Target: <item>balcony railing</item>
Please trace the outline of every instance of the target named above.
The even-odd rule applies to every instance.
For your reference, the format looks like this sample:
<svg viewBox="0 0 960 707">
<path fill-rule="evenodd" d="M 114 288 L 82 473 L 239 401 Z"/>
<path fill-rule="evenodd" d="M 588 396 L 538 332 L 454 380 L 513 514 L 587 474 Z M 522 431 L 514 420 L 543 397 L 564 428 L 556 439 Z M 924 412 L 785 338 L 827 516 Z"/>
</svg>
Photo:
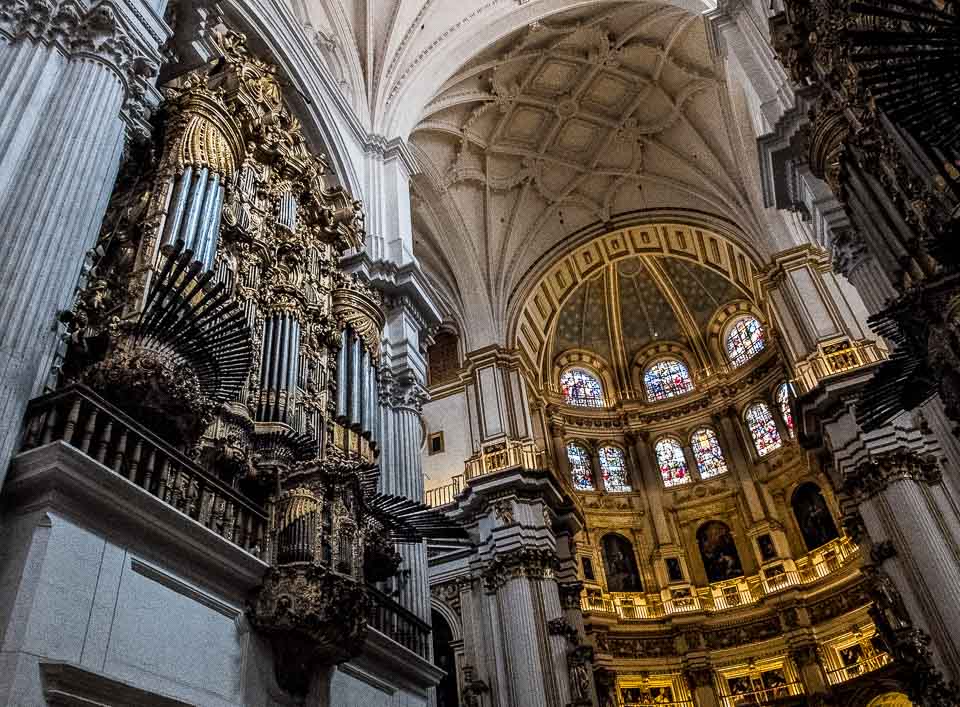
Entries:
<svg viewBox="0 0 960 707">
<path fill-rule="evenodd" d="M 504 442 L 485 446 L 481 453 L 475 455 L 465 462 L 465 477 L 467 481 L 477 477 L 511 468 L 536 469 L 546 468 L 544 453 L 533 443 Z"/>
<path fill-rule="evenodd" d="M 803 695 L 803 687 L 798 681 L 774 687 L 735 694 L 727 694 L 722 697 L 724 707 L 738 707 L 746 705 L 762 705 L 794 695 Z"/>
<path fill-rule="evenodd" d="M 875 655 L 851 665 L 837 669 L 828 671 L 828 679 L 831 684 L 835 685 L 850 680 L 879 669 L 890 663 L 893 659 L 885 652 L 880 652 Z"/>
<path fill-rule="evenodd" d="M 688 700 L 682 700 L 680 701 L 672 701 L 668 702 L 656 701 L 658 702 L 644 701 L 639 702 L 633 701 L 623 701 L 623 707 L 695 707 L 695 703 Z"/>
<path fill-rule="evenodd" d="M 398 643 L 424 658 L 429 657 L 430 626 L 410 611 L 391 598 L 374 587 L 368 585 L 367 589 L 371 599 L 371 607 L 368 621 L 370 626 Z"/>
<path fill-rule="evenodd" d="M 852 343 L 847 340 L 821 347 L 818 352 L 805 361 L 798 363 L 795 368 L 795 380 L 799 395 L 808 392 L 816 387 L 820 381 L 829 377 L 878 362 L 886 358 L 884 353 L 873 341 L 868 341 Z"/>
<path fill-rule="evenodd" d="M 844 537 L 832 541 L 796 561 L 796 570 L 766 567 L 760 574 L 694 589 L 690 596 L 677 595 L 665 601 L 655 594 L 627 593 L 602 594 L 590 589 L 581 599 L 581 609 L 592 614 L 615 616 L 624 621 L 633 621 L 661 618 L 665 615 L 703 611 L 714 613 L 739 609 L 758 602 L 762 596 L 775 594 L 791 587 L 810 585 L 842 569 L 859 556 L 859 548 L 851 539 Z"/>
<path fill-rule="evenodd" d="M 57 441 L 64 442 L 231 542 L 257 556 L 261 554 L 267 520 L 265 511 L 216 478 L 210 475 L 188 458 L 112 405 L 84 386 L 75 385 L 33 400 L 28 407 L 22 452 Z"/>
<path fill-rule="evenodd" d="M 465 475 L 461 474 L 453 477 L 451 482 L 442 486 L 427 490 L 425 493 L 425 502 L 427 506 L 436 507 L 446 505 L 454 502 L 456 498 L 462 491 L 465 485 Z"/>
</svg>

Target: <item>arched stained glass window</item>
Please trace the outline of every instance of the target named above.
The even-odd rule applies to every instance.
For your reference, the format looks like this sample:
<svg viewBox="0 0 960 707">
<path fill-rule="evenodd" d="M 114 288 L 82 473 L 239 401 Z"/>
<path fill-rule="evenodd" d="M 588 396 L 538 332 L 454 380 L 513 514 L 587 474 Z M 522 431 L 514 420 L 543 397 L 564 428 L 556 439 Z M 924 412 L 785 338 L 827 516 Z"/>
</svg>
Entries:
<svg viewBox="0 0 960 707">
<path fill-rule="evenodd" d="M 618 447 L 606 446 L 599 449 L 599 464 L 602 474 L 605 489 L 610 492 L 628 492 L 632 490 L 628 480 L 624 451 Z"/>
<path fill-rule="evenodd" d="M 758 454 L 763 456 L 781 447 L 782 441 L 770 409 L 765 403 L 759 402 L 750 406 L 745 413 L 745 419 Z"/>
<path fill-rule="evenodd" d="M 775 396 L 776 401 L 780 409 L 782 419 L 792 439 L 794 435 L 794 424 L 790 402 L 791 391 L 789 383 L 784 382 L 777 388 Z"/>
<path fill-rule="evenodd" d="M 664 485 L 668 487 L 684 484 L 690 481 L 687 465 L 682 446 L 678 440 L 667 437 L 658 441 L 655 446 L 655 451 Z"/>
<path fill-rule="evenodd" d="M 685 394 L 693 390 L 693 383 L 689 371 L 684 363 L 677 359 L 664 359 L 654 363 L 648 367 L 644 374 L 644 382 L 648 399 L 652 401 L 657 401 Z"/>
<path fill-rule="evenodd" d="M 727 354 L 730 361 L 734 366 L 740 366 L 762 351 L 765 347 L 764 332 L 758 320 L 751 316 L 744 316 L 735 320 L 733 324 L 729 329 L 726 338 L 725 345 Z"/>
<path fill-rule="evenodd" d="M 598 378 L 591 373 L 581 368 L 569 368 L 560 376 L 560 384 L 566 402 L 572 405 L 594 407 L 604 407 L 602 386 Z"/>
<path fill-rule="evenodd" d="M 695 431 L 691 438 L 691 443 L 693 454 L 696 460 L 699 474 L 703 480 L 727 472 L 728 468 L 717 436 L 713 429 L 705 427 Z"/>
<path fill-rule="evenodd" d="M 574 489 L 582 491 L 590 491 L 595 490 L 590 455 L 584 447 L 578 444 L 572 443 L 567 445 L 567 452 Z"/>
</svg>

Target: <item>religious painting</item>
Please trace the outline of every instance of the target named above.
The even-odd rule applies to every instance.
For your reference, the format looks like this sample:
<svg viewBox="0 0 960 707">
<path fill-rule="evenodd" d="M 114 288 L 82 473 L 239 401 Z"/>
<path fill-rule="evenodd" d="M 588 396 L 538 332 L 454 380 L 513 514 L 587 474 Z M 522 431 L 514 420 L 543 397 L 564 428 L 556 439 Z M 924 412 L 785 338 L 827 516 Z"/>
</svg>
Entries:
<svg viewBox="0 0 960 707">
<path fill-rule="evenodd" d="M 808 482 L 797 488 L 792 497 L 792 505 L 795 516 L 806 546 L 809 551 L 816 549 L 839 537 L 837 528 L 820 488 L 812 482 Z"/>
<path fill-rule="evenodd" d="M 768 534 L 763 534 L 757 538 L 757 543 L 760 553 L 762 562 L 766 562 L 777 558 L 778 556 L 772 537 Z"/>
<path fill-rule="evenodd" d="M 611 533 L 604 536 L 602 540 L 602 546 L 608 592 L 631 592 L 642 591 L 642 586 L 632 546 L 628 540 L 619 535 Z"/>
<path fill-rule="evenodd" d="M 684 578 L 679 558 L 673 557 L 665 558 L 665 562 L 668 576 L 669 582 L 683 582 Z"/>
<path fill-rule="evenodd" d="M 719 582 L 744 575 L 739 556 L 732 533 L 727 525 L 718 521 L 709 521 L 701 526 L 697 532 L 697 539 L 699 548 L 709 582 Z"/>
<path fill-rule="evenodd" d="M 583 568 L 584 578 L 589 581 L 595 581 L 595 576 L 592 561 L 590 557 L 582 556 L 582 564 Z"/>
</svg>

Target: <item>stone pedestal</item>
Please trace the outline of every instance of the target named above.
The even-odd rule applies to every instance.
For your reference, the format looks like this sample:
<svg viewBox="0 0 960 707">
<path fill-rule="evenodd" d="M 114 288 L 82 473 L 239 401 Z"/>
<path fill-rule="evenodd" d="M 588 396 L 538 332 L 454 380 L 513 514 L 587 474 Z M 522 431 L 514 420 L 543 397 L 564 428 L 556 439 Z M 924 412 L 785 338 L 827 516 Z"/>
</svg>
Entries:
<svg viewBox="0 0 960 707">
<path fill-rule="evenodd" d="M 161 60 L 157 49 L 170 33 L 154 7 L 140 0 L 118 7 L 108 1 L 63 0 L 43 4 L 24 1 L 6 3 L 0 17 L 0 213 L 0 283 L 0 317 L 6 334 L 0 342 L 0 416 L 5 422 L 0 431 L 0 484 L 17 439 L 26 404 L 50 374 L 57 343 L 57 312 L 69 307 L 86 251 L 94 244 L 114 184 L 127 130 L 143 131 L 146 105 L 153 97 L 146 80 L 155 75 Z"/>
</svg>

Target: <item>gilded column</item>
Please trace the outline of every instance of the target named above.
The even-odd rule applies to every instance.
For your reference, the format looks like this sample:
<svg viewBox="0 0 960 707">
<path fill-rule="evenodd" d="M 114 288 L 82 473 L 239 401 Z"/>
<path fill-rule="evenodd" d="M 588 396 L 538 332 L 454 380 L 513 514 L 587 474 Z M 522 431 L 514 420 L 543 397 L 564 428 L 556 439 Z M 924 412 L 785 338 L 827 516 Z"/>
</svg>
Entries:
<svg viewBox="0 0 960 707">
<path fill-rule="evenodd" d="M 58 311 L 68 308 L 81 271 L 84 253 L 92 246 L 103 218 L 123 152 L 126 131 L 145 132 L 146 97 L 154 95 L 146 80 L 155 75 L 161 61 L 158 49 L 170 33 L 155 9 L 143 2 L 133 3 L 135 10 L 109 3 L 68 0 L 46 3 L 19 0 L 3 4 L 0 15 L 0 152 L 0 309 L 5 335 L 0 344 L 0 461 L 0 484 L 17 438 L 27 399 L 36 394 L 49 374 L 57 345 L 56 320 Z"/>
</svg>

